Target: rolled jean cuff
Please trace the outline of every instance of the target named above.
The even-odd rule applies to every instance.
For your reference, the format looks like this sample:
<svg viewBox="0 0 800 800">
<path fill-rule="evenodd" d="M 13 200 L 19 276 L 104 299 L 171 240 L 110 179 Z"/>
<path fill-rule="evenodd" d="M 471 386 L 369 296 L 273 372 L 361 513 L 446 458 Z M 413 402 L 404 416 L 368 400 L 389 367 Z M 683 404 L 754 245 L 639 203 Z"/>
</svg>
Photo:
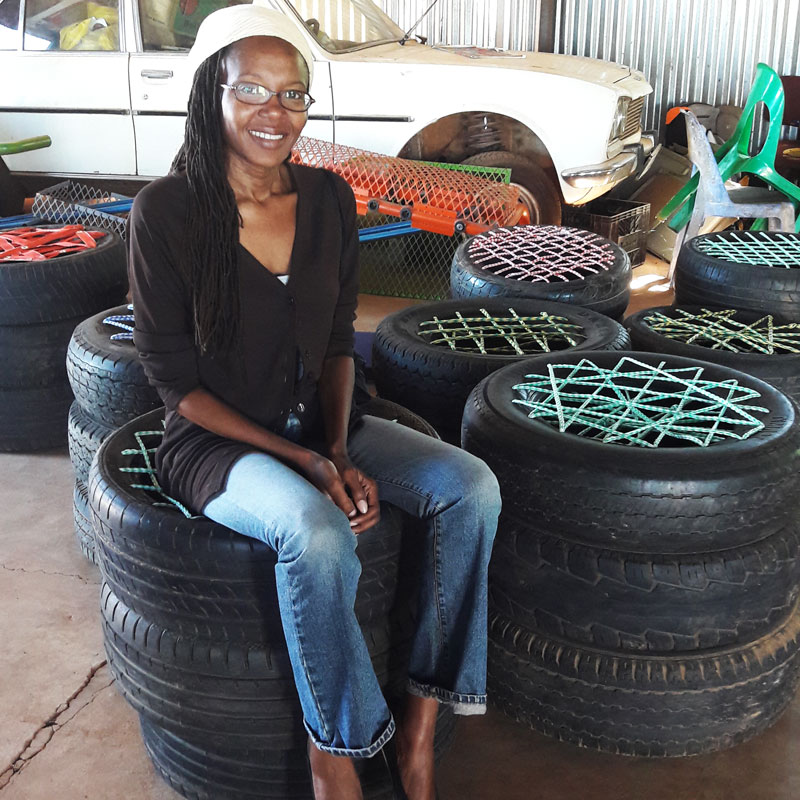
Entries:
<svg viewBox="0 0 800 800">
<path fill-rule="evenodd" d="M 409 693 L 416 696 L 426 698 L 433 698 L 443 704 L 450 706 L 456 715 L 480 715 L 486 713 L 487 696 L 483 694 L 463 694 L 450 691 L 417 682 L 409 677 L 406 689 Z"/>
<path fill-rule="evenodd" d="M 377 737 L 373 743 L 364 748 L 344 748 L 327 745 L 320 742 L 304 720 L 304 725 L 312 741 L 317 748 L 325 752 L 338 756 L 357 758 L 370 758 L 380 751 L 395 733 L 395 723 L 393 718 L 390 714 L 390 719 L 384 731 Z"/>
</svg>

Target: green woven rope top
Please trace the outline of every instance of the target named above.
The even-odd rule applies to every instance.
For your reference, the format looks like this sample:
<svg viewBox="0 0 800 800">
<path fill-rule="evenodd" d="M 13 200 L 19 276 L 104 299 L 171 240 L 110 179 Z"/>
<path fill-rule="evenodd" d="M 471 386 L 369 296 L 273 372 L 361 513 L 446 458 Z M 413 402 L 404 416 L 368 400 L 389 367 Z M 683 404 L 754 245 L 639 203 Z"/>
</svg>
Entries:
<svg viewBox="0 0 800 800">
<path fill-rule="evenodd" d="M 512 387 L 518 396 L 511 401 L 525 409 L 529 418 L 539 420 L 559 430 L 606 443 L 650 448 L 693 445 L 705 447 L 731 439 L 743 440 L 763 429 L 765 424 L 755 416 L 768 414 L 768 409 L 746 403 L 760 396 L 758 392 L 741 385 L 735 379 L 716 381 L 703 379 L 703 367 L 666 368 L 665 362 L 652 366 L 626 356 L 621 358 L 612 369 L 602 368 L 586 358 L 575 364 L 549 364 L 547 375 L 525 375 L 526 381 Z"/>
<path fill-rule="evenodd" d="M 163 427 L 161 430 L 149 431 L 139 431 L 134 434 L 137 443 L 137 447 L 123 450 L 121 454 L 125 456 L 134 456 L 138 455 L 142 457 L 144 466 L 140 467 L 120 467 L 119 472 L 145 476 L 146 483 L 130 483 L 129 488 L 143 490 L 161 499 L 154 500 L 153 505 L 163 507 L 177 508 L 189 519 L 194 516 L 184 505 L 164 492 L 158 481 L 155 469 L 152 463 L 152 456 L 156 451 L 157 447 L 150 447 L 144 442 L 145 438 L 159 437 L 153 444 L 158 444 L 164 433 Z"/>
<path fill-rule="evenodd" d="M 738 231 L 724 234 L 698 237 L 692 243 L 700 251 L 709 256 L 727 261 L 760 266 L 770 266 L 788 268 L 800 268 L 800 235 L 793 233 L 753 231 Z"/>
<path fill-rule="evenodd" d="M 669 310 L 673 317 L 658 311 L 644 317 L 644 321 L 653 331 L 673 340 L 719 350 L 741 353 L 759 353 L 767 355 L 792 354 L 800 353 L 800 322 L 776 325 L 770 314 L 750 323 L 739 322 L 734 318 L 737 313 L 736 309 L 712 310 L 704 309 L 696 314 L 678 308 Z"/>
<path fill-rule="evenodd" d="M 522 355 L 559 350 L 576 345 L 585 340 L 582 326 L 563 317 L 543 312 L 535 316 L 519 316 L 512 307 L 508 309 L 509 316 L 500 317 L 491 315 L 481 307 L 479 317 L 464 317 L 459 311 L 451 318 L 434 317 L 419 324 L 417 334 L 431 345 L 445 347 L 457 352 L 478 353 L 484 355 Z"/>
</svg>

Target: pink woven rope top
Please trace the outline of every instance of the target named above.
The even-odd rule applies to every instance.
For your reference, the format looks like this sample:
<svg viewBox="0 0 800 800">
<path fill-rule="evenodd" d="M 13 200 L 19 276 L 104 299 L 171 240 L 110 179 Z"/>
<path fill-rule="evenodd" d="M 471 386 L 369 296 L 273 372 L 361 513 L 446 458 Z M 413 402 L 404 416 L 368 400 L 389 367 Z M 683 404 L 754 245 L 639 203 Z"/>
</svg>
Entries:
<svg viewBox="0 0 800 800">
<path fill-rule="evenodd" d="M 608 269 L 615 261 L 615 251 L 607 240 L 591 232 L 567 227 L 530 225 L 491 230 L 474 237 L 468 247 L 468 253 L 473 263 L 483 270 L 506 278 L 532 282 L 564 282 L 584 278 L 590 274 L 598 274 Z"/>
</svg>

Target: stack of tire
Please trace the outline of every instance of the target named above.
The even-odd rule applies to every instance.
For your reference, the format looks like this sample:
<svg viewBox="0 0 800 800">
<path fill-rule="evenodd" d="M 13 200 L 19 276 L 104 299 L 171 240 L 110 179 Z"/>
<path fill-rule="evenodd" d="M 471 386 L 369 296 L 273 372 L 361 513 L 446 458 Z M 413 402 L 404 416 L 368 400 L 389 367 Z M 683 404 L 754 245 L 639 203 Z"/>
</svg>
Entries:
<svg viewBox="0 0 800 800">
<path fill-rule="evenodd" d="M 372 366 L 375 385 L 379 395 L 410 409 L 424 418 L 448 441 L 459 443 L 462 412 L 469 393 L 487 375 L 507 365 L 549 349 L 562 352 L 628 348 L 629 340 L 624 328 L 613 320 L 597 312 L 578 306 L 526 298 L 485 297 L 462 299 L 416 305 L 387 316 L 378 326 L 373 341 Z M 522 318 L 540 319 L 551 322 L 554 332 L 561 327 L 566 333 L 524 339 L 510 333 L 516 320 Z M 454 338 L 462 333 L 461 327 L 475 334 L 472 341 L 459 342 Z"/>
<path fill-rule="evenodd" d="M 679 355 L 721 364 L 753 375 L 774 385 L 800 403 L 800 341 L 786 347 L 773 346 L 773 338 L 780 330 L 787 340 L 800 334 L 800 234 L 772 232 L 727 231 L 694 237 L 684 244 L 678 258 L 675 276 L 675 304 L 670 307 L 651 308 L 638 312 L 625 320 L 635 349 Z M 677 331 L 664 333 L 666 319 L 692 322 L 698 332 L 691 340 L 680 337 Z M 755 346 L 750 346 L 746 338 L 736 338 L 730 333 L 759 323 L 766 336 Z"/>
<path fill-rule="evenodd" d="M 74 400 L 69 409 L 67 429 L 70 455 L 75 475 L 73 506 L 76 537 L 82 552 L 91 563 L 96 563 L 93 531 L 88 506 L 87 481 L 92 460 L 100 445 L 118 428 L 136 417 L 161 405 L 158 395 L 148 382 L 131 339 L 118 337 L 122 330 L 107 320 L 122 317 L 132 325 L 133 320 L 129 306 L 121 305 L 100 312 L 82 321 L 72 332 L 66 356 L 66 369 Z"/>
<path fill-rule="evenodd" d="M 62 446 L 65 442 L 68 411 L 72 398 L 64 364 L 69 337 L 76 325 L 88 315 L 124 299 L 127 288 L 126 250 L 118 234 L 108 232 L 99 240 L 95 248 L 42 261 L 5 261 L 0 270 L 0 452 L 31 451 Z"/>
<path fill-rule="evenodd" d="M 771 385 L 729 368 L 677 356 L 636 353 L 568 353 L 541 356 L 500 369 L 477 386 L 468 399 L 463 422 L 463 446 L 485 460 L 498 477 L 504 503 L 490 570 L 489 695 L 507 714 L 550 736 L 585 747 L 626 755 L 681 756 L 713 751 L 739 743 L 772 725 L 790 702 L 800 681 L 800 426 L 797 405 Z M 613 368 L 622 355 L 653 368 L 660 365 L 756 392 L 762 429 L 748 438 L 700 446 L 630 447 L 590 438 L 529 417 L 513 388 L 534 375 L 542 381 L 559 369 L 573 371 L 584 357 L 604 368 Z M 604 412 L 587 396 L 587 412 Z M 654 395 L 665 388 L 654 382 Z"/>
<path fill-rule="evenodd" d="M 184 516 L 163 497 L 131 485 L 145 485 L 147 473 L 124 471 L 144 467 L 144 460 L 130 452 L 137 449 L 136 432 L 161 430 L 164 410 L 158 409 L 123 426 L 102 444 L 93 463 L 89 481 L 90 503 L 96 529 L 98 562 L 104 582 L 101 605 L 106 651 L 118 689 L 139 714 L 145 745 L 158 771 L 177 792 L 194 800 L 263 800 L 313 797 L 306 762 L 306 738 L 279 616 L 275 584 L 275 553 L 265 544 L 240 535 L 205 518 Z M 358 555 L 364 565 L 355 607 L 379 679 L 388 698 L 403 692 L 414 614 L 409 598 L 414 596 L 417 537 L 403 516 L 387 505 L 378 526 L 358 537 Z M 393 796 L 390 783 L 377 758 L 360 762 L 365 798 L 387 800 Z M 441 753 L 453 734 L 454 717 L 448 711 L 440 714 L 436 752 Z M 409 413 L 395 407 L 382 408 L 380 415 L 409 421 Z M 410 419 L 416 429 L 430 430 L 420 419 Z M 150 434 L 143 445 L 154 447 L 159 436 Z"/>
<path fill-rule="evenodd" d="M 464 241 L 455 253 L 451 269 L 451 294 L 453 298 L 478 298 L 487 297 L 526 298 L 578 305 L 620 320 L 630 300 L 631 265 L 629 256 L 620 246 L 591 232 L 568 227 L 529 225 L 493 229 Z"/>
</svg>

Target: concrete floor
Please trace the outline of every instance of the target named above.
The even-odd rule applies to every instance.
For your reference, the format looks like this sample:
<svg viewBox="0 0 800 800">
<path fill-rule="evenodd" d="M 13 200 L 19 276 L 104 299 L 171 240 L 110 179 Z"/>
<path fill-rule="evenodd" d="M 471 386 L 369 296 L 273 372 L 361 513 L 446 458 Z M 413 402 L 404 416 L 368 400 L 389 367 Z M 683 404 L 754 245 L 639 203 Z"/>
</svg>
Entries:
<svg viewBox="0 0 800 800">
<path fill-rule="evenodd" d="M 0 454 L 0 720 L 0 800 L 177 800 L 178 796 L 157 777 L 141 744 L 136 715 L 116 691 L 105 662 L 99 619 L 100 573 L 81 556 L 73 534 L 71 505 L 73 477 L 66 448 L 43 454 Z M 800 764 L 795 759 L 795 747 L 800 747 L 800 700 L 796 700 L 776 726 L 755 740 L 717 755 L 681 760 L 636 760 L 590 752 L 547 739 L 491 710 L 485 717 L 463 718 L 438 774 L 442 800 L 572 800 L 583 797 L 596 800 L 796 800 L 800 797 Z M 404 301 L 368 299 L 358 325 L 363 330 Z M 638 291 L 633 308 L 669 302 L 668 295 L 648 294 Z M 639 282 L 646 286 L 662 267 L 649 263 L 637 270 Z"/>
</svg>

